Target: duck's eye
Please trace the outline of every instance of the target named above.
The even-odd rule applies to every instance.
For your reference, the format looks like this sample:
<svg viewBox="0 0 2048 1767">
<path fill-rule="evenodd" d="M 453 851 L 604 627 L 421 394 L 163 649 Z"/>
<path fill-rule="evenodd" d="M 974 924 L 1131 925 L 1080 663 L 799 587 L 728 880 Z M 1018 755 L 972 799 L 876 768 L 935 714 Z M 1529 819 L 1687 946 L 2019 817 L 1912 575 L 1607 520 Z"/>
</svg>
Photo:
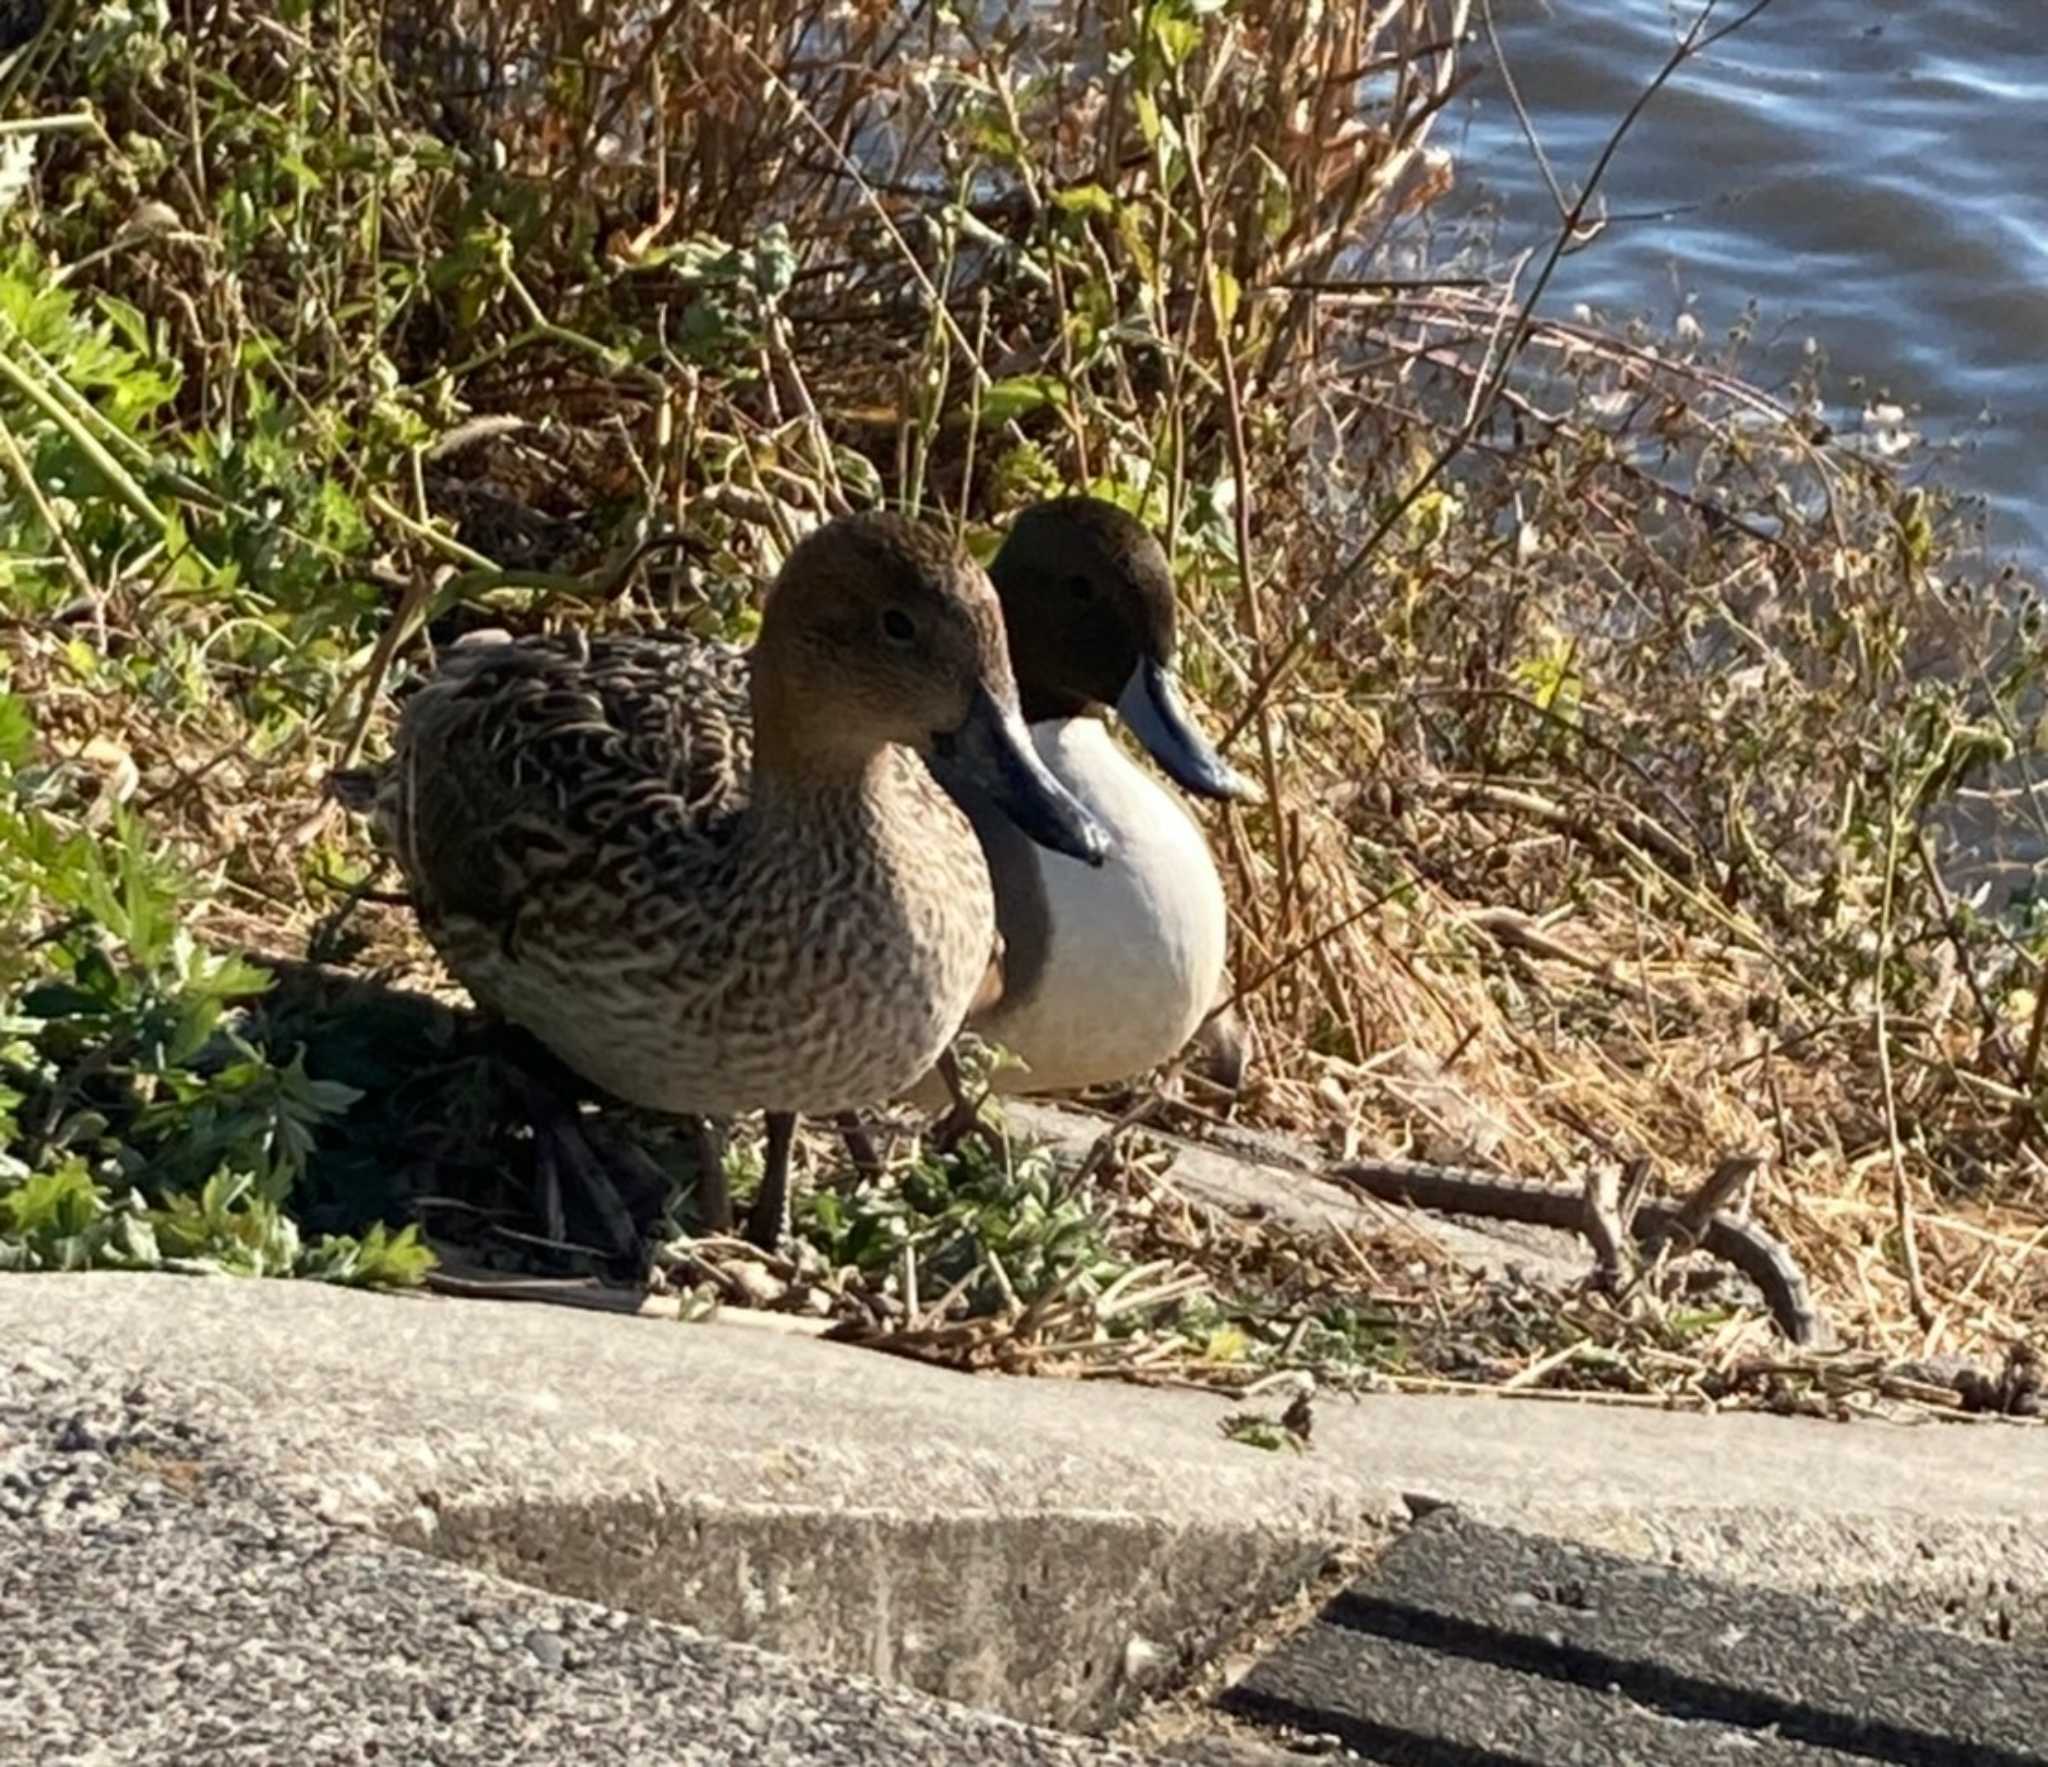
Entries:
<svg viewBox="0 0 2048 1767">
<path fill-rule="evenodd" d="M 897 607 L 885 610 L 882 619 L 882 627 L 885 637 L 895 644 L 909 644 L 915 640 L 916 628 L 910 617 Z"/>
<path fill-rule="evenodd" d="M 1092 580 L 1086 575 L 1077 573 L 1067 579 L 1066 586 L 1069 594 L 1076 602 L 1088 602 L 1094 599 L 1095 592 Z"/>
</svg>

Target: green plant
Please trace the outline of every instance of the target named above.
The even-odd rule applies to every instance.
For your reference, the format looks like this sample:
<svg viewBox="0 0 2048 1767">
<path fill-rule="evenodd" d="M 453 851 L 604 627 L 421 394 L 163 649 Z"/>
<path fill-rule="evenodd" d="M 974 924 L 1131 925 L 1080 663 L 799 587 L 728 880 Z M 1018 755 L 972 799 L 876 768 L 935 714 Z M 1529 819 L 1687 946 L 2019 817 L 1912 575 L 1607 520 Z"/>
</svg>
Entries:
<svg viewBox="0 0 2048 1767">
<path fill-rule="evenodd" d="M 820 1189 L 799 1202 L 797 1229 L 835 1266 L 850 1266 L 884 1287 L 895 1283 L 908 1258 L 914 1267 L 915 1291 L 928 1298 L 950 1293 L 968 1313 L 987 1313 L 1032 1302 L 1069 1287 L 1097 1294 L 1130 1266 L 1108 1253 L 1101 1216 L 1087 1197 L 1067 1187 L 1053 1158 L 1044 1148 L 991 1144 L 977 1135 L 948 1157 L 926 1155 L 906 1169 L 847 1195 Z"/>
<path fill-rule="evenodd" d="M 108 833 L 69 828 L 45 810 L 0 811 L 0 852 L 9 880 L 62 919 L 6 958 L 0 1053 L 0 1268 L 210 1266 L 245 1275 L 305 1274 L 358 1283 L 416 1283 L 429 1260 L 410 1226 L 394 1237 L 378 1222 L 362 1237 L 324 1237 L 309 1248 L 286 1209 L 324 1130 L 360 1096 L 352 1087 L 308 1076 L 300 1051 L 280 1059 L 237 1028 L 243 1006 L 269 986 L 265 973 L 237 958 L 208 955 L 181 923 L 194 883 L 149 842 L 138 818 L 117 808 Z"/>
</svg>

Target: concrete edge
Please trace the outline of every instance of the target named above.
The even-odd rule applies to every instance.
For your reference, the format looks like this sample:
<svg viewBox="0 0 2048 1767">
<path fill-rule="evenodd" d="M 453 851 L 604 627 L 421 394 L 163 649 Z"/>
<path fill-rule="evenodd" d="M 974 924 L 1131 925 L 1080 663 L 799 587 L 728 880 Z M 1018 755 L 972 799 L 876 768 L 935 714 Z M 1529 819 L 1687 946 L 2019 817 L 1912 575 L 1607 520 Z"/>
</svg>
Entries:
<svg viewBox="0 0 2048 1767">
<path fill-rule="evenodd" d="M 264 1482 L 322 1518 L 492 1574 L 1037 1722 L 1094 1732 L 1237 1649 L 1339 1554 L 1371 1554 L 1417 1514 L 1448 1503 L 1477 1517 L 1744 1582 L 1867 1604 L 1892 1616 L 2009 1637 L 2048 1632 L 2048 1433 L 1985 1429 L 1975 1457 L 1956 1462 L 1957 1432 L 1464 1400 L 1375 1399 L 1319 1405 L 1313 1449 L 1296 1456 L 1227 1443 L 1216 1426 L 1232 1405 L 1200 1395 L 965 1377 L 799 1338 L 487 1302 L 401 1303 L 296 1284 L 185 1283 L 103 1275 L 0 1283 L 0 1378 L 47 1376 L 59 1405 L 67 1370 L 89 1365 L 160 1391 Z"/>
</svg>

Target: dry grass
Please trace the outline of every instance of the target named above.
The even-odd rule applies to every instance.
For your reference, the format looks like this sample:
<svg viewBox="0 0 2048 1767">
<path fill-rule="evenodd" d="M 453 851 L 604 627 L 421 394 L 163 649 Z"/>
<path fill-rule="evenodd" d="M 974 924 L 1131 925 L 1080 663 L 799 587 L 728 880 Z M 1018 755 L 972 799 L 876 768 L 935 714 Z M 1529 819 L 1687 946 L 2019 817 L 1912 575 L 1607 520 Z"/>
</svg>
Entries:
<svg viewBox="0 0 2048 1767">
<path fill-rule="evenodd" d="M 319 794 L 324 772 L 369 741 L 388 674 L 469 621 L 672 620 L 740 632 L 756 578 L 819 516 L 885 498 L 988 543 L 1004 515 L 1043 490 L 1086 483 L 1142 509 L 1173 542 L 1185 589 L 1190 679 L 1267 799 L 1211 820 L 1236 907 L 1236 978 L 1262 1044 L 1247 1116 L 1342 1150 L 1419 1154 L 1574 1182 L 1587 1163 L 1642 1158 L 1680 1190 L 1737 1147 L 1770 1155 L 1748 1205 L 1792 1246 L 1845 1334 L 1886 1359 L 2037 1344 L 2048 1273 L 2039 930 L 2026 900 L 1978 899 L 1958 832 L 2039 817 L 2026 794 L 1967 795 L 2024 781 L 2035 749 L 2033 592 L 1982 573 L 1936 494 L 1907 490 L 1858 438 L 1822 434 L 1807 386 L 1767 394 L 1742 379 L 1742 342 L 1530 321 L 1499 277 L 1377 282 L 1451 175 L 1428 132 L 1456 85 L 1464 3 L 1021 6 L 968 23 L 924 5 L 620 3 L 270 8 L 177 0 L 167 30 L 119 31 L 113 8 L 61 4 L 0 85 L 14 118 L 100 117 L 38 133 L 7 226 L 74 299 L 119 298 L 176 395 L 133 416 L 71 361 L 69 423 L 15 391 L 0 411 L 24 445 L 5 494 L 23 540 L 5 652 L 74 824 L 125 801 L 217 887 L 201 921 L 215 938 L 286 948 L 330 914 L 365 855 Z M 86 436 L 137 476 L 52 480 Z M 373 949 L 425 977 L 400 915 L 370 915 Z M 684 535 L 684 553 L 614 570 L 649 523 Z"/>
</svg>

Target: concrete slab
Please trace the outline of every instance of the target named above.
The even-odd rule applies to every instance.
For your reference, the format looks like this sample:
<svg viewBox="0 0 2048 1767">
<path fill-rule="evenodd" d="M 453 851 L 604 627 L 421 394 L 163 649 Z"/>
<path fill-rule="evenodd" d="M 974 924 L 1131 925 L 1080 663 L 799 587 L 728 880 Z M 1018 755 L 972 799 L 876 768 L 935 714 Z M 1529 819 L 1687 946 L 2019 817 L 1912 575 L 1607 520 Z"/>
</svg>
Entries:
<svg viewBox="0 0 2048 1767">
<path fill-rule="evenodd" d="M 1404 1514 L 1397 1492 L 1338 1476 L 1299 1480 L 1264 1456 L 1220 1441 L 1213 1401 L 1174 1407 L 1205 1465 L 1120 1420 L 1128 1394 L 1025 1382 L 988 1383 L 857 1350 L 718 1325 L 684 1326 L 517 1305 L 370 1296 L 300 1284 L 264 1285 L 97 1275 L 0 1282 L 0 1362 L 43 1356 L 165 1393 L 197 1424 L 233 1441 L 242 1464 L 322 1517 L 518 1580 L 1006 1712 L 1069 1725 L 1098 1724 L 1301 1584 L 1334 1541 L 1392 1527 Z"/>
<path fill-rule="evenodd" d="M 0 1350 L 0 1761 L 25 1767 L 319 1767 L 387 1763 L 440 1767 L 716 1767 L 739 1761 L 762 1767 L 958 1767 L 1143 1767 L 1143 1757 L 867 1681 L 813 1669 L 665 1624 L 505 1583 L 328 1523 L 246 1471 L 231 1439 L 211 1435 L 169 1403 L 101 1374 L 30 1374 L 11 1345 Z"/>
<path fill-rule="evenodd" d="M 962 1376 L 871 1353 L 714 1324 L 687 1326 L 513 1304 L 377 1297 L 298 1285 L 81 1274 L 0 1281 L 0 1381 L 84 1379 L 151 1394 L 192 1427 L 229 1443 L 245 1474 L 321 1518 L 546 1589 L 1069 1728 L 1100 1728 L 1293 1590 L 1335 1547 L 1390 1541 L 1416 1511 L 1447 1502 L 1485 1519 L 1775 1588 L 1833 1594 L 1991 1634 L 2048 1636 L 2048 1431 L 2010 1426 L 1921 1428 L 1685 1415 L 1487 1399 L 1319 1401 L 1311 1451 L 1272 1455 L 1222 1437 L 1226 1405 L 1204 1394 Z"/>
<path fill-rule="evenodd" d="M 1955 1638 L 1822 1602 L 1765 1592 L 1479 1524 L 1444 1511 L 1420 1525 L 1220 1700 L 1223 1710 L 1251 1723 L 1336 1739 L 1356 1758 L 1375 1762 L 1628 1763 L 1651 1761 L 1676 1767 L 1746 1758 L 1797 1763 L 1876 1761 L 1943 1767 L 2019 1767 L 2048 1760 L 2048 1654 Z"/>
</svg>

